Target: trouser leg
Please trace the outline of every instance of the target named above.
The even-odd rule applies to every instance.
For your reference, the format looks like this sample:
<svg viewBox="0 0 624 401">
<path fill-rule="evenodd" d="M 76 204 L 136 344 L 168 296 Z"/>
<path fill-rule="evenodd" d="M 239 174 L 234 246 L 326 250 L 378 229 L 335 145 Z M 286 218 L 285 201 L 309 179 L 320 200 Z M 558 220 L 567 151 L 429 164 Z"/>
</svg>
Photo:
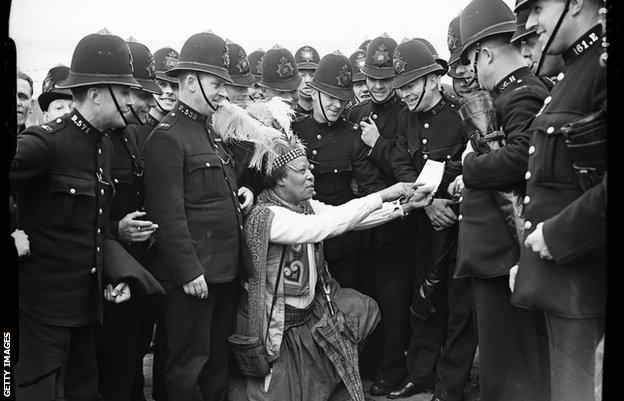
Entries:
<svg viewBox="0 0 624 401">
<path fill-rule="evenodd" d="M 407 376 L 405 352 L 408 348 L 410 335 L 410 314 L 409 309 L 411 301 L 411 293 L 413 282 L 413 258 L 409 250 L 411 238 L 403 238 L 394 241 L 374 243 L 375 249 L 375 278 L 377 286 L 378 301 L 381 317 L 380 325 L 383 332 L 383 345 L 378 378 L 387 380 L 392 385 L 397 384 Z"/>
<path fill-rule="evenodd" d="M 488 279 L 474 278 L 473 282 L 479 349 L 480 389 L 481 401 L 511 401 L 548 400 L 550 396 L 548 349 L 544 315 L 538 311 L 519 308 L 512 305 L 510 301 L 510 293 L 507 275 Z"/>
<path fill-rule="evenodd" d="M 604 318 L 582 319 L 571 319 L 556 316 L 545 311 L 548 333 L 550 358 L 551 392 L 551 401 L 591 401 L 595 399 L 595 351 L 604 332 Z"/>
</svg>

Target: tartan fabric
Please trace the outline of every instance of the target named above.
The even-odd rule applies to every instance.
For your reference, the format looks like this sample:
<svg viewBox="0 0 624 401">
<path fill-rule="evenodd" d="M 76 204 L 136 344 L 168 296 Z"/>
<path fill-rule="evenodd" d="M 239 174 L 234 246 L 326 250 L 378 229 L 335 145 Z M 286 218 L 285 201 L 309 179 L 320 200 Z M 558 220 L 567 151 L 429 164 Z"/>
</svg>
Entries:
<svg viewBox="0 0 624 401">
<path fill-rule="evenodd" d="M 314 326 L 311 332 L 313 338 L 317 344 L 321 347 L 343 381 L 353 401 L 365 401 L 362 382 L 359 371 L 358 344 L 358 324 L 357 319 L 352 318 L 345 314 L 339 309 L 336 308 L 336 313 L 332 316 L 326 308 L 321 318 Z"/>
</svg>

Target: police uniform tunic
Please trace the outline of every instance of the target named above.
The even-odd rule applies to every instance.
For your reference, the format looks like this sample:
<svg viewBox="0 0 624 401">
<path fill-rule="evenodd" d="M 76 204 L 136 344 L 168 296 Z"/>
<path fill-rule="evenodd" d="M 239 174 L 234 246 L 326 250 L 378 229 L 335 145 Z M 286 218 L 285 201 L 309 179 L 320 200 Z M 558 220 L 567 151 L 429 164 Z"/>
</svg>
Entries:
<svg viewBox="0 0 624 401">
<path fill-rule="evenodd" d="M 32 252 L 30 256 L 20 261 L 19 272 L 20 316 L 20 358 L 16 371 L 17 384 L 24 383 L 48 373 L 48 377 L 18 390 L 20 400 L 40 399 L 42 395 L 53 397 L 58 390 L 62 395 L 63 389 L 56 388 L 54 370 L 60 367 L 66 381 L 60 383 L 77 398 L 93 399 L 97 392 L 97 369 L 94 352 L 94 323 L 102 318 L 102 269 L 103 265 L 102 240 L 110 235 L 107 223 L 110 204 L 114 191 L 110 174 L 112 146 L 108 137 L 85 120 L 78 110 L 74 111 L 47 124 L 27 128 L 18 138 L 16 155 L 10 170 L 11 193 L 17 192 L 20 226 L 28 235 Z M 70 370 L 67 362 L 69 354 L 73 363 Z"/>
<path fill-rule="evenodd" d="M 181 399 L 215 399 L 224 392 L 229 354 L 226 339 L 231 333 L 235 294 L 235 281 L 246 263 L 241 210 L 238 202 L 236 172 L 230 154 L 225 150 L 206 117 L 182 102 L 178 102 L 173 109 L 154 130 L 145 144 L 145 204 L 148 218 L 159 225 L 151 265 L 153 274 L 162 284 L 168 294 L 163 309 L 167 341 L 167 360 L 165 374 L 167 393 Z M 209 295 L 205 300 L 185 294 L 182 286 L 203 274 L 207 283 Z"/>
<path fill-rule="evenodd" d="M 560 128 L 571 121 L 601 109 L 606 110 L 607 92 L 607 71 L 599 62 L 601 54 L 601 26 L 597 25 L 578 39 L 564 54 L 565 66 L 559 81 L 544 102 L 542 109 L 535 118 L 529 130 L 533 135 L 527 152 L 529 159 L 526 175 L 527 188 L 525 202 L 527 236 L 543 221 L 543 238 L 555 261 L 547 261 L 527 247 L 522 249 L 512 300 L 516 305 L 544 310 L 547 322 L 552 376 L 552 400 L 577 400 L 594 399 L 594 350 L 604 331 L 604 317 L 606 310 L 607 284 L 607 227 L 606 214 L 607 200 L 606 179 L 586 191 L 582 191 Z"/>
<path fill-rule="evenodd" d="M 413 280 L 413 260 L 410 251 L 412 238 L 416 232 L 410 230 L 410 222 L 413 216 L 409 216 L 404 220 L 395 220 L 374 228 L 363 233 L 365 250 L 361 278 L 360 291 L 371 296 L 379 303 L 382 319 L 378 329 L 371 336 L 363 353 L 363 375 L 370 365 L 377 379 L 387 380 L 390 385 L 397 385 L 407 374 L 404 350 L 408 347 L 410 329 L 409 325 L 411 296 Z M 405 104 L 395 95 L 383 103 L 377 103 L 368 98 L 350 108 L 348 121 L 358 124 L 371 118 L 377 125 L 380 135 L 374 147 L 369 150 L 369 157 L 379 170 L 379 176 L 387 187 L 397 182 L 392 166 L 396 145 L 398 116 Z M 367 360 L 368 355 L 380 355 L 379 361 Z"/>
<path fill-rule="evenodd" d="M 544 399 L 548 397 L 549 372 L 543 359 L 547 352 L 545 337 L 545 323 L 542 315 L 532 311 L 519 309 L 512 305 L 508 286 L 508 270 L 518 262 L 520 245 L 513 237 L 496 202 L 494 190 L 506 190 L 518 186 L 523 187 L 527 163 L 530 133 L 526 128 L 531 119 L 538 111 L 547 95 L 545 85 L 526 67 L 522 67 L 508 75 L 496 85 L 492 93 L 503 131 L 506 135 L 506 145 L 497 150 L 481 154 L 473 152 L 465 157 L 463 165 L 463 178 L 465 186 L 460 203 L 458 261 L 455 277 L 472 276 L 480 359 L 481 378 L 480 387 L 483 399 L 502 399 L 509 400 Z"/>
<path fill-rule="evenodd" d="M 457 248 L 457 224 L 440 231 L 434 230 L 424 210 L 415 211 L 417 218 L 416 268 L 418 277 L 414 281 L 411 324 L 412 330 L 407 356 L 409 381 L 421 388 L 435 387 L 435 394 L 448 400 L 462 400 L 467 377 L 471 368 L 476 346 L 472 313 L 472 286 L 467 279 L 453 279 Z M 457 111 L 459 106 L 456 101 L 443 95 L 442 99 L 432 108 L 424 112 L 410 112 L 407 107 L 401 111 L 397 134 L 397 146 L 394 163 L 397 178 L 401 181 L 415 181 L 428 160 L 445 162 L 445 169 L 442 181 L 436 193 L 435 198 L 448 198 L 447 187 L 461 172 L 461 156 L 467 140 Z M 423 300 L 418 293 L 424 279 L 430 277 L 438 281 L 428 303 Z"/>
<path fill-rule="evenodd" d="M 145 143 L 147 139 L 155 127 L 158 125 L 159 121 L 154 117 L 150 114 L 148 114 L 145 123 L 141 125 L 137 124 L 132 124 L 127 126 L 126 130 L 133 136 L 138 148 L 139 153 L 142 155 L 144 154 Z"/>
<path fill-rule="evenodd" d="M 108 214 L 114 189 L 110 175 L 112 146 L 109 138 L 90 124 L 76 110 L 48 124 L 28 128 L 18 137 L 17 150 L 10 174 L 11 190 L 16 191 L 19 206 L 18 217 L 21 229 L 28 233 L 31 247 L 35 251 L 20 263 L 20 306 L 22 312 L 43 323 L 66 326 L 78 326 L 92 324 L 101 313 L 102 297 L 101 286 L 102 264 L 102 241 L 107 233 Z"/>
<path fill-rule="evenodd" d="M 344 120 L 340 119 L 336 122 L 318 123 L 311 115 L 295 121 L 292 127 L 293 131 L 303 142 L 306 146 L 306 152 L 315 181 L 314 198 L 324 203 L 335 206 L 341 205 L 356 197 L 351 186 L 353 179 L 361 189 L 361 196 L 384 188 L 384 184 L 379 177 L 377 169 L 367 157 L 367 149 L 360 139 L 358 132 Z M 324 251 L 330 270 L 342 286 L 355 288 L 357 283 L 359 252 L 362 242 L 361 231 L 352 231 L 324 241 Z"/>
</svg>

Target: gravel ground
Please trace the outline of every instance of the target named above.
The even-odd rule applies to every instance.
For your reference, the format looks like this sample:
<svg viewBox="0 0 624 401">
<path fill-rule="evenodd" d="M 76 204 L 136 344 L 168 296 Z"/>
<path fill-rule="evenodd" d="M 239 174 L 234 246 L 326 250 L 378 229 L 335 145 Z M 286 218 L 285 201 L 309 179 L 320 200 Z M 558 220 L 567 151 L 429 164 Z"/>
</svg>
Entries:
<svg viewBox="0 0 624 401">
<path fill-rule="evenodd" d="M 465 392 L 466 396 L 466 401 L 480 401 L 478 378 L 478 351 L 471 371 L 471 381 L 467 384 Z M 601 341 L 596 352 L 596 401 L 601 401 L 602 397 L 602 365 L 604 349 L 604 341 Z M 151 398 L 152 394 L 152 381 L 151 370 L 153 355 L 148 353 L 144 360 L 145 390 L 146 401 L 155 401 Z M 408 398 L 404 398 L 405 401 L 430 401 L 432 397 L 432 393 L 421 393 Z M 379 401 L 383 400 L 386 401 L 389 399 L 384 396 L 379 396 L 373 397 L 368 394 L 368 389 L 371 385 L 371 381 L 364 381 L 363 385 L 367 396 L 371 400 Z"/>
</svg>

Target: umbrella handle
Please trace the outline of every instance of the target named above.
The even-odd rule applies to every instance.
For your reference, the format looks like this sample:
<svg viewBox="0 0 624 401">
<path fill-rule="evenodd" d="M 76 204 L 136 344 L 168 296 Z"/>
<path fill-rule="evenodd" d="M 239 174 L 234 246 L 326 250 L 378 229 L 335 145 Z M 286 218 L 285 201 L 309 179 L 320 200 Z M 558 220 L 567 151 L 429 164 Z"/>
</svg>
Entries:
<svg viewBox="0 0 624 401">
<path fill-rule="evenodd" d="M 330 315 L 334 315 L 335 313 L 332 302 L 330 294 L 330 284 L 326 283 L 324 278 L 323 275 L 320 276 L 321 280 L 321 286 L 323 290 L 324 293 L 324 297 L 327 303 L 330 314 Z"/>
</svg>

